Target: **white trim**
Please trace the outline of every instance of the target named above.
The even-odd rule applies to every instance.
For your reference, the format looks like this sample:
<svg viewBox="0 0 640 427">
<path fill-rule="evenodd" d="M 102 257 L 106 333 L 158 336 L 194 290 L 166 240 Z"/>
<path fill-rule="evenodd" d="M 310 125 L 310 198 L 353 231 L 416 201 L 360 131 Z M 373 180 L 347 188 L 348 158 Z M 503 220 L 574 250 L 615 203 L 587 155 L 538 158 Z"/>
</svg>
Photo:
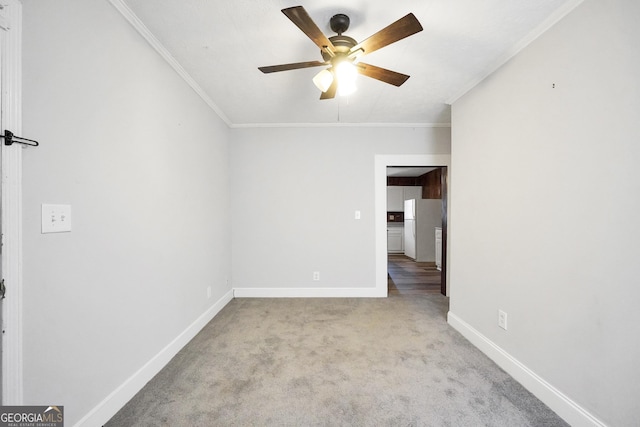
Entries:
<svg viewBox="0 0 640 427">
<path fill-rule="evenodd" d="M 1 8 L 0 10 L 0 29 L 5 30 L 9 30 L 11 27 L 9 22 L 6 18 Z"/>
<path fill-rule="evenodd" d="M 2 153 L 2 225 L 4 236 L 4 242 L 2 258 L 2 271 L 7 287 L 7 296 L 3 304 L 4 326 L 2 364 L 3 377 L 2 394 L 4 405 L 23 405 L 23 325 L 22 318 L 23 296 L 22 269 L 22 154 L 23 146 L 18 144 L 8 147 L 1 143 Z M 2 87 L 3 92 L 2 101 L 2 124 L 5 129 L 9 129 L 18 135 L 22 134 L 22 6 L 18 0 L 5 0 L 2 12 L 11 29 L 4 34 L 3 54 Z"/>
<path fill-rule="evenodd" d="M 509 48 L 506 52 L 490 65 L 479 77 L 475 78 L 463 86 L 462 90 L 458 91 L 456 94 L 446 101 L 447 104 L 451 105 L 490 75 L 492 74 L 544 33 L 568 14 L 585 0 L 568 0 L 565 4 L 558 9 L 539 25 L 513 46 Z"/>
<path fill-rule="evenodd" d="M 159 372 L 168 364 L 170 360 L 214 318 L 233 298 L 233 292 L 231 289 L 211 307 L 206 311 L 171 342 L 103 400 L 80 420 L 75 425 L 76 427 L 87 426 L 96 426 L 103 425 L 110 419 L 138 392 Z"/>
<path fill-rule="evenodd" d="M 387 184 L 387 166 L 445 166 L 450 167 L 451 159 L 451 155 L 440 155 L 376 155 L 374 175 L 375 183 L 375 237 L 376 247 L 375 252 L 376 256 L 375 271 L 377 293 L 381 295 L 387 296 L 388 290 L 387 267 L 387 220 L 386 222 L 387 194 L 386 190 Z M 450 252 L 448 246 L 447 251 L 448 256 Z M 450 190 L 448 193 L 450 200 Z"/>
<path fill-rule="evenodd" d="M 141 21 L 123 0 L 108 0 L 123 16 L 161 56 L 196 93 L 230 128 L 231 122 L 224 113 L 180 64 L 172 55 Z"/>
<path fill-rule="evenodd" d="M 337 127 L 374 127 L 397 128 L 450 128 L 452 123 L 363 123 L 342 123 L 258 123 L 232 124 L 230 128 L 294 128 Z"/>
<path fill-rule="evenodd" d="M 367 298 L 386 297 L 387 295 L 385 286 L 385 292 L 381 293 L 379 289 L 370 287 L 368 288 L 234 288 L 234 297 L 237 298 Z"/>
<path fill-rule="evenodd" d="M 449 310 L 447 319 L 449 324 L 521 384 L 572 426 L 576 427 L 583 426 L 588 427 L 606 427 L 606 425 L 578 404 L 497 345 Z"/>
</svg>

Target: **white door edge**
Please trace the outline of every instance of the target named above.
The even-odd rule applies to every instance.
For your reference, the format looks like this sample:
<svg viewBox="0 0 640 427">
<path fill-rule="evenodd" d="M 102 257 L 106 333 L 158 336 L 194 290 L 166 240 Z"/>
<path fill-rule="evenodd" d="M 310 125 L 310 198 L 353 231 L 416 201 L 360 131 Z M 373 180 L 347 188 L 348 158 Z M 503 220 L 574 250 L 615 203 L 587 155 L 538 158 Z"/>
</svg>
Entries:
<svg viewBox="0 0 640 427">
<path fill-rule="evenodd" d="M 3 244 L 2 270 L 7 288 L 7 296 L 4 302 L 4 325 L 2 363 L 2 405 L 23 405 L 22 310 L 22 148 L 18 143 L 7 147 L 0 141 L 2 151 L 2 219 Z M 22 3 L 17 0 L 5 0 L 1 11 L 4 39 L 2 50 L 2 84 L 3 88 L 2 105 L 2 122 L 4 129 L 9 129 L 17 135 L 22 135 L 22 54 Z"/>
</svg>

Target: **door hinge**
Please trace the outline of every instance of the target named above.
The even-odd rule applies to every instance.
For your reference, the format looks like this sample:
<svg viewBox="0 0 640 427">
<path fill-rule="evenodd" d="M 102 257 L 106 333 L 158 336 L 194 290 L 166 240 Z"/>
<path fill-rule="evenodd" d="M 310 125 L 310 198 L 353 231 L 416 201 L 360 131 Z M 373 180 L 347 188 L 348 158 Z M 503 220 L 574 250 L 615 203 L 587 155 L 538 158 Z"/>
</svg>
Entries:
<svg viewBox="0 0 640 427">
<path fill-rule="evenodd" d="M 6 290 L 5 281 L 3 278 L 1 281 L 0 279 L 0 299 L 4 299 L 6 294 Z"/>
</svg>

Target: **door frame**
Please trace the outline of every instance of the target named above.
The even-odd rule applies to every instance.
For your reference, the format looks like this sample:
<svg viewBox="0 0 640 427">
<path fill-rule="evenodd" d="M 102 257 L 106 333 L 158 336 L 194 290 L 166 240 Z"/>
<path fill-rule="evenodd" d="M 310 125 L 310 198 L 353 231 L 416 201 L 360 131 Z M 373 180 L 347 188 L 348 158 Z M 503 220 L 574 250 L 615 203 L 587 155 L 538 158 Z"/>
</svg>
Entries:
<svg viewBox="0 0 640 427">
<path fill-rule="evenodd" d="M 3 309 L 4 323 L 3 328 L 6 332 L 2 334 L 2 405 L 23 405 L 23 400 L 22 309 L 23 305 L 22 260 L 22 147 L 19 143 L 8 147 L 0 142 L 2 153 L 1 197 L 2 251 L 2 272 L 7 288 L 7 294 Z M 5 26 L 2 49 L 2 126 L 18 135 L 22 135 L 22 3 L 18 0 L 4 0 L 4 7 L 0 12 Z"/>
<path fill-rule="evenodd" d="M 451 169 L 451 155 L 433 154 L 430 155 L 376 155 L 374 168 L 375 188 L 375 232 L 376 250 L 375 259 L 376 295 L 382 297 L 388 297 L 387 260 L 387 202 L 386 198 L 387 176 L 387 166 L 399 166 L 416 167 L 420 166 L 439 167 L 446 167 L 448 177 Z M 444 276 L 448 277 L 448 263 L 443 265 Z M 444 250 L 449 251 L 448 245 L 443 245 L 443 260 L 451 260 L 448 256 L 444 259 Z M 446 279 L 446 295 L 450 294 L 449 283 Z M 450 206 L 450 191 L 447 191 L 447 206 Z M 451 213 L 447 212 L 447 224 Z"/>
</svg>

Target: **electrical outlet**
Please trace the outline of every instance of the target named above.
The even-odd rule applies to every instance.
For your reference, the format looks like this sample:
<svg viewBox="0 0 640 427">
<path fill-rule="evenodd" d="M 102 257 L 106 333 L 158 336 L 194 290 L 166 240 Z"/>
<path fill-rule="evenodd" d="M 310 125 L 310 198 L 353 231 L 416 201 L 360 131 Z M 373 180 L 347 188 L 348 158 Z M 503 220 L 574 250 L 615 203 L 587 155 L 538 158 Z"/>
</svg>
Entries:
<svg viewBox="0 0 640 427">
<path fill-rule="evenodd" d="M 507 330 L 507 313 L 502 310 L 498 310 L 498 326 L 504 329 L 505 330 Z"/>
<path fill-rule="evenodd" d="M 313 280 L 315 281 L 319 281 L 320 279 L 320 273 L 316 271 L 317 272 L 313 272 Z"/>
<path fill-rule="evenodd" d="M 208 286 L 207 289 L 207 297 L 208 299 L 211 298 L 211 293 L 212 291 L 211 286 Z"/>
<path fill-rule="evenodd" d="M 360 220 L 361 218 L 361 211 L 357 210 L 356 210 L 354 215 L 354 219 L 356 220 Z"/>
</svg>

